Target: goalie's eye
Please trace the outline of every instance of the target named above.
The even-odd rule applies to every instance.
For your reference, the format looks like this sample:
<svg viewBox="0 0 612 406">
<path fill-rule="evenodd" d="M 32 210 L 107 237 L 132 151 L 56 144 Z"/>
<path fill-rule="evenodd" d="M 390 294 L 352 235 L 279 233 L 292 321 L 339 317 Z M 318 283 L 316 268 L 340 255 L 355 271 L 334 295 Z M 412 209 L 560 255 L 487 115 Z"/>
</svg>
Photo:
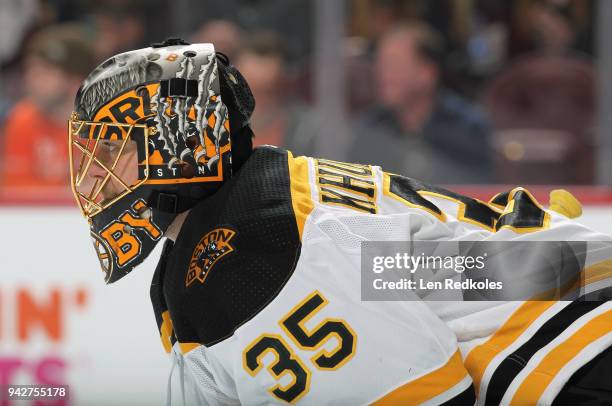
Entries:
<svg viewBox="0 0 612 406">
<path fill-rule="evenodd" d="M 121 149 L 123 154 L 130 152 L 136 149 L 136 144 L 133 142 L 126 142 L 124 146 L 124 140 L 115 141 L 111 140 L 102 140 L 100 143 L 101 148 L 111 156 L 115 156 Z"/>
<path fill-rule="evenodd" d="M 109 152 L 114 152 L 118 150 L 119 149 L 119 145 L 117 145 L 117 143 L 105 140 L 103 141 L 102 142 L 102 147 L 106 149 Z"/>
</svg>

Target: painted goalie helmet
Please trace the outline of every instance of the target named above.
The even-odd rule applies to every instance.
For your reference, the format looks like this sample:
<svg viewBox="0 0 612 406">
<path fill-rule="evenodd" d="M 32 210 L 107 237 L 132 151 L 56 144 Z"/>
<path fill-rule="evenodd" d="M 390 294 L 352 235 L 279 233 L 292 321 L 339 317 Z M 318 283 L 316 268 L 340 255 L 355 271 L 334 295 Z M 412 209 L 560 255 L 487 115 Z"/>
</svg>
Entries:
<svg viewBox="0 0 612 406">
<path fill-rule="evenodd" d="M 177 38 L 150 47 L 120 54 L 105 61 L 90 74 L 77 93 L 74 112 L 69 122 L 70 167 L 72 189 L 83 215 L 89 220 L 92 239 L 108 284 L 123 277 L 148 256 L 177 215 L 213 193 L 232 175 L 232 135 L 247 127 L 254 107 L 254 100 L 245 80 L 222 54 L 216 53 L 212 44 L 189 44 Z"/>
</svg>

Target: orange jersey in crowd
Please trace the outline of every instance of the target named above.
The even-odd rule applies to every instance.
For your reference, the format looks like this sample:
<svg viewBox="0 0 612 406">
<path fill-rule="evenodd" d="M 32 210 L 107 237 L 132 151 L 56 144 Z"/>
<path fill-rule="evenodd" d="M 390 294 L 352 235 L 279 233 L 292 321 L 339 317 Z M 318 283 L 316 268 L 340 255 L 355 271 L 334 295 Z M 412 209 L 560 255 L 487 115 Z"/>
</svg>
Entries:
<svg viewBox="0 0 612 406">
<path fill-rule="evenodd" d="M 23 100 L 14 107 L 7 120 L 4 131 L 1 185 L 8 187 L 36 187 L 47 186 L 60 187 L 69 185 L 68 158 L 68 149 L 66 143 L 66 125 L 49 119 L 30 101 Z"/>
</svg>

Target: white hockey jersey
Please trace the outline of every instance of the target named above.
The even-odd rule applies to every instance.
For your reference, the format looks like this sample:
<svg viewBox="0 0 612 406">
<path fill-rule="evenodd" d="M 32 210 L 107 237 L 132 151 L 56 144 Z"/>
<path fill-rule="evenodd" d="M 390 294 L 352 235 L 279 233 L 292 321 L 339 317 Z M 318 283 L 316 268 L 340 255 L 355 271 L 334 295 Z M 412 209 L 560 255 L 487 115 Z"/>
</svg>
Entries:
<svg viewBox="0 0 612 406">
<path fill-rule="evenodd" d="M 415 296 L 409 301 L 363 301 L 360 293 L 361 242 L 370 241 L 532 239 L 612 241 L 554 212 L 544 210 L 527 191 L 520 188 L 496 197 L 493 203 L 482 202 L 368 166 L 301 157 L 274 148 L 257 149 L 241 171 L 216 194 L 191 210 L 175 244 L 167 244 L 152 284 L 152 298 L 164 347 L 173 354 L 172 403 L 223 405 L 303 404 L 376 405 L 472 404 L 474 387 L 480 392 L 480 403 L 486 399 L 488 386 L 503 358 L 536 335 L 539 327 L 563 312 L 576 316 L 558 327 L 554 339 L 531 349 L 527 365 L 513 374 L 504 370 L 503 375 L 511 384 L 498 400 L 525 404 L 525 398 L 549 402 L 573 372 L 612 342 L 609 304 L 573 310 L 571 302 L 422 302 Z M 612 257 L 612 249 L 604 250 L 587 258 L 589 267 L 602 267 L 602 261 Z M 551 361 L 556 369 L 548 379 L 533 377 L 541 366 L 550 371 Z M 580 331 L 598 332 L 574 338 Z"/>
</svg>

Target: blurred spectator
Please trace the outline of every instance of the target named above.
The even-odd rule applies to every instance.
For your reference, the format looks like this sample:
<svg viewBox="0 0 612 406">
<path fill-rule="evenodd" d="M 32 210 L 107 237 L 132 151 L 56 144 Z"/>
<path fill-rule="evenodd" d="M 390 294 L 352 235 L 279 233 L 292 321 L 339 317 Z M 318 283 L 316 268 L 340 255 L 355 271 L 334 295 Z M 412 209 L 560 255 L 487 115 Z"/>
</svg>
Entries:
<svg viewBox="0 0 612 406">
<path fill-rule="evenodd" d="M 572 27 L 567 19 L 563 16 L 552 2 L 548 1 L 545 1 L 536 3 L 532 6 L 530 18 L 532 19 L 531 25 L 538 48 L 553 53 L 562 53 L 569 49 L 575 40 L 575 34 Z"/>
<path fill-rule="evenodd" d="M 527 52 L 538 51 L 542 53 L 563 54 L 570 50 L 586 53 L 592 53 L 592 44 L 593 26 L 592 22 L 593 4 L 592 0 L 521 0 L 517 5 L 514 14 L 514 19 L 511 24 L 512 26 L 510 47 L 511 55 L 516 56 Z"/>
<path fill-rule="evenodd" d="M 231 60 L 233 60 L 240 45 L 242 40 L 242 32 L 239 26 L 227 20 L 212 20 L 202 25 L 192 34 L 190 39 L 192 43 L 213 43 L 215 47 L 215 50 L 224 53 Z"/>
<path fill-rule="evenodd" d="M 0 2 L 0 25 L 1 29 L 0 44 L 0 127 L 2 127 L 8 113 L 14 105 L 15 101 L 20 98 L 22 94 L 20 78 L 19 60 L 22 56 L 24 44 L 29 36 L 35 31 L 37 27 L 48 22 L 44 17 L 44 7 L 40 0 L 6 0 Z"/>
<path fill-rule="evenodd" d="M 595 114 L 595 72 L 585 53 L 591 51 L 592 39 L 592 2 L 588 0 L 523 0 L 516 6 L 511 34 L 511 51 L 522 53 L 511 65 L 485 84 L 482 99 L 492 117 L 496 129 L 493 139 L 496 173 L 499 181 L 510 183 L 588 183 L 592 181 L 594 169 L 593 138 Z"/>
<path fill-rule="evenodd" d="M 144 13 L 147 9 L 145 0 L 100 0 L 94 4 L 93 17 L 97 37 L 94 43 L 96 55 L 99 60 L 103 60 L 118 53 L 127 51 L 145 46 L 145 22 Z M 164 38 L 157 38 L 158 41 Z"/>
<path fill-rule="evenodd" d="M 188 32 L 193 32 L 204 23 L 213 20 L 224 20 L 233 22 L 249 32 L 273 31 L 283 38 L 283 42 L 287 45 L 286 50 L 287 56 L 291 62 L 300 62 L 310 53 L 314 23 L 313 18 L 313 10 L 315 2 L 311 0 L 233 0 L 213 1 L 191 0 L 175 0 L 169 3 L 178 5 L 171 9 L 175 30 L 184 30 Z"/>
<path fill-rule="evenodd" d="M 378 45 L 374 76 L 379 102 L 359 117 L 354 127 L 354 142 L 349 154 L 351 161 L 380 164 L 384 169 L 433 183 L 478 183 L 490 181 L 489 142 L 490 128 L 487 120 L 481 111 L 459 96 L 440 87 L 438 62 L 442 47 L 439 35 L 419 22 L 395 26 L 382 37 Z"/>
<path fill-rule="evenodd" d="M 375 89 L 375 86 L 371 79 L 373 70 L 372 63 L 372 59 L 369 54 L 367 41 L 363 38 L 359 37 L 348 37 L 344 39 L 343 50 L 343 64 L 345 68 L 346 82 L 347 83 L 346 94 L 347 101 L 346 106 L 350 115 L 352 115 L 363 110 L 372 104 L 372 95 Z"/>
<path fill-rule="evenodd" d="M 38 10 L 36 0 L 6 0 L 0 3 L 0 27 L 2 27 L 2 35 L 0 35 L 0 65 L 4 65 L 8 61 L 13 58 L 18 51 L 23 38 L 26 34 L 31 25 L 35 22 Z"/>
<path fill-rule="evenodd" d="M 319 133 L 317 120 L 312 109 L 293 98 L 286 72 L 286 55 L 283 44 L 279 37 L 271 32 L 252 34 L 238 54 L 234 63 L 247 80 L 256 100 L 256 107 L 251 121 L 251 125 L 255 134 L 254 142 L 257 146 L 266 144 L 284 147 L 297 154 L 313 155 L 315 140 Z"/>
<path fill-rule="evenodd" d="M 464 48 L 465 56 L 455 52 L 454 58 L 467 57 L 463 64 L 455 59 L 455 63 L 459 68 L 463 67 L 466 72 L 460 72 L 463 76 L 467 74 L 477 79 L 485 78 L 494 74 L 507 62 L 508 54 L 509 23 L 512 13 L 512 3 L 505 0 L 477 0 L 473 8 L 467 12 L 466 20 L 466 34 Z"/>
<path fill-rule="evenodd" d="M 593 139 L 595 120 L 595 73 L 590 61 L 565 55 L 533 54 L 519 59 L 485 86 L 482 99 L 483 103 L 491 114 L 495 127 L 493 142 L 495 153 L 495 163 L 498 180 L 505 183 L 563 183 L 572 184 L 592 182 L 594 167 Z"/>
<path fill-rule="evenodd" d="M 94 68 L 94 58 L 93 51 L 89 44 L 82 39 L 82 32 L 78 26 L 70 24 L 50 26 L 40 31 L 31 39 L 26 48 L 23 64 L 23 83 L 26 96 L 15 105 L 9 114 L 4 130 L 4 155 L 1 161 L 3 166 L 2 186 L 68 186 L 68 172 L 67 121 L 73 109 L 73 100 L 82 80 Z"/>
<path fill-rule="evenodd" d="M 372 43 L 376 43 L 387 31 L 391 27 L 403 21 L 413 20 L 417 19 L 431 26 L 435 26 L 438 33 L 445 43 L 452 43 L 457 34 L 454 30 L 453 15 L 454 9 L 459 8 L 454 0 L 439 0 L 435 1 L 425 0 L 359 0 L 351 2 L 353 10 L 351 23 L 352 33 L 366 36 Z"/>
</svg>

